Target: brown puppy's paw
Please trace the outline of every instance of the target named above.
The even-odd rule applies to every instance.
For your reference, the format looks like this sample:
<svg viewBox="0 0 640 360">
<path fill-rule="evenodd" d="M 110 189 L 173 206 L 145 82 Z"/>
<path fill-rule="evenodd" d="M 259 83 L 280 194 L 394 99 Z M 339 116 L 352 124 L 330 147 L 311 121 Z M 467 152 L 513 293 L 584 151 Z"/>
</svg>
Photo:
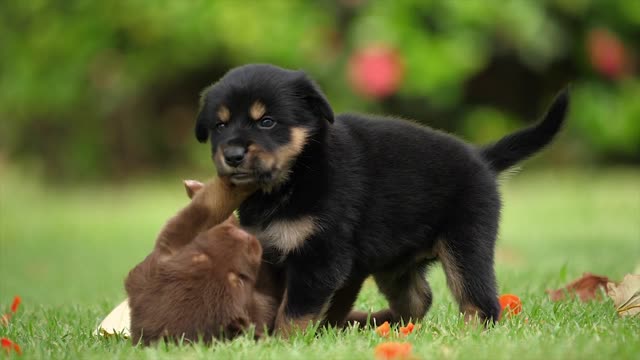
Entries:
<svg viewBox="0 0 640 360">
<path fill-rule="evenodd" d="M 201 182 L 196 180 L 189 180 L 189 179 L 183 181 L 184 186 L 188 196 L 191 200 L 195 194 L 197 192 L 202 189 L 205 185 Z"/>
<path fill-rule="evenodd" d="M 279 316 L 276 320 L 276 334 L 285 339 L 289 338 L 295 334 L 300 332 L 304 332 L 313 325 L 314 321 L 314 315 L 307 315 L 301 317 L 295 318 L 281 317 Z"/>
</svg>

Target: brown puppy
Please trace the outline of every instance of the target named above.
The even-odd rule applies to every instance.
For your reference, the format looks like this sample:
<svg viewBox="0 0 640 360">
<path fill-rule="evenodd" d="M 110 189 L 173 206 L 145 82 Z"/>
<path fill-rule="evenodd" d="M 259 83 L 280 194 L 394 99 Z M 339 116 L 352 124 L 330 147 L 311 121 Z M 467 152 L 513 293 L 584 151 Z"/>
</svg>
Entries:
<svg viewBox="0 0 640 360">
<path fill-rule="evenodd" d="M 177 340 L 182 339 L 194 341 L 201 337 L 206 343 L 215 338 L 230 338 L 247 329 L 251 323 L 256 324 L 256 336 L 260 336 L 265 328 L 272 329 L 279 300 L 271 295 L 277 293 L 271 285 L 269 273 L 265 271 L 261 277 L 268 288 L 261 292 L 254 289 L 259 272 L 262 250 L 256 238 L 239 228 L 233 215 L 221 224 L 202 232 L 198 232 L 222 221 L 248 194 L 248 189 L 231 189 L 222 182 L 215 181 L 206 185 L 196 184 L 196 188 L 202 187 L 201 191 L 195 191 L 193 184 L 185 184 L 193 196 L 192 202 L 166 223 L 157 240 L 156 246 L 152 253 L 129 273 L 125 283 L 131 310 L 131 330 L 133 344 L 140 342 L 147 345 L 161 338 Z"/>
</svg>

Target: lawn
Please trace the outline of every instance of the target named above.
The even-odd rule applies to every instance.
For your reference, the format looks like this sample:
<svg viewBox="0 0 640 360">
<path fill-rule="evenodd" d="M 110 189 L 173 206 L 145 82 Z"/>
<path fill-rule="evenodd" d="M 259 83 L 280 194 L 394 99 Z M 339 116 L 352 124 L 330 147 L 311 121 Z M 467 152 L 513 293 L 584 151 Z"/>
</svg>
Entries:
<svg viewBox="0 0 640 360">
<path fill-rule="evenodd" d="M 94 337 L 92 332 L 103 316 L 124 297 L 123 280 L 128 270 L 148 253 L 157 232 L 165 220 L 187 201 L 177 176 L 118 185 L 83 185 L 72 188 L 45 186 L 12 170 L 0 168 L 0 310 L 8 307 L 14 295 L 22 295 L 22 306 L 7 328 L 0 325 L 0 337 L 11 338 L 21 345 L 25 358 L 139 358 L 160 359 L 164 358 L 327 359 L 373 359 L 373 348 L 383 341 L 370 329 L 322 330 L 319 335 L 301 334 L 288 340 L 273 338 L 258 342 L 244 338 L 211 347 L 196 346 L 145 348 L 134 347 L 125 339 Z M 517 293 L 523 300 L 524 312 L 486 331 L 464 325 L 448 292 L 441 269 L 436 266 L 429 275 L 434 293 L 434 305 L 418 330 L 402 341 L 409 341 L 417 358 L 568 359 L 598 358 L 637 359 L 640 352 L 640 318 L 618 318 L 610 300 L 585 304 L 574 301 L 551 303 L 543 290 L 560 286 L 587 271 L 619 279 L 640 264 L 640 169 L 563 170 L 545 171 L 529 169 L 504 181 L 503 188 L 505 206 L 497 252 L 497 272 L 501 293 Z M 360 309 L 379 308 L 386 304 L 369 282 L 356 303 Z"/>
</svg>

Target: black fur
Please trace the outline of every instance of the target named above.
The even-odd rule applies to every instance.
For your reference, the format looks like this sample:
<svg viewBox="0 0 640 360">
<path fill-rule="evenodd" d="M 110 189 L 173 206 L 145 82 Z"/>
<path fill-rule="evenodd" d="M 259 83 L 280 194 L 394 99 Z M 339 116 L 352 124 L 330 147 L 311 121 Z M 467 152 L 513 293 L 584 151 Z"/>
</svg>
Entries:
<svg viewBox="0 0 640 360">
<path fill-rule="evenodd" d="M 326 317 L 337 323 L 344 320 L 365 277 L 373 275 L 383 293 L 389 300 L 391 309 L 383 313 L 391 320 L 423 317 L 431 303 L 431 293 L 424 277 L 427 266 L 435 260 L 443 261 L 450 288 L 464 313 L 476 312 L 483 319 L 494 320 L 498 318 L 499 308 L 494 270 L 494 250 L 501 204 L 496 182 L 497 173 L 531 155 L 550 142 L 562 124 L 568 104 L 568 92 L 562 92 L 540 124 L 507 136 L 493 145 L 481 148 L 467 144 L 453 136 L 402 120 L 371 115 L 343 114 L 335 117 L 325 98 L 316 85 L 301 72 L 285 70 L 269 65 L 248 65 L 232 70 L 203 94 L 203 104 L 196 126 L 196 135 L 200 142 L 210 138 L 214 155 L 222 147 L 230 143 L 245 145 L 257 144 L 269 151 L 276 151 L 291 141 L 290 128 L 304 128 L 310 133 L 303 150 L 290 165 L 289 176 L 279 182 L 264 169 L 251 169 L 263 188 L 247 199 L 239 209 L 242 226 L 252 229 L 264 229 L 271 224 L 312 216 L 317 222 L 316 230 L 296 249 L 285 253 L 265 245 L 265 254 L 269 261 L 279 261 L 287 276 L 286 318 L 294 319 L 317 314 L 331 301 Z M 258 129 L 245 110 L 257 99 L 266 105 L 266 114 L 278 122 L 271 130 Z M 216 109 L 221 103 L 231 109 L 231 120 L 222 131 L 216 130 Z"/>
<path fill-rule="evenodd" d="M 533 154 L 548 144 L 561 127 L 566 114 L 569 102 L 569 94 L 567 88 L 560 92 L 543 120 L 533 126 L 522 129 L 512 134 L 506 136 L 495 143 L 485 147 L 481 150 L 482 154 L 494 170 L 498 172 L 505 170 Z"/>
</svg>

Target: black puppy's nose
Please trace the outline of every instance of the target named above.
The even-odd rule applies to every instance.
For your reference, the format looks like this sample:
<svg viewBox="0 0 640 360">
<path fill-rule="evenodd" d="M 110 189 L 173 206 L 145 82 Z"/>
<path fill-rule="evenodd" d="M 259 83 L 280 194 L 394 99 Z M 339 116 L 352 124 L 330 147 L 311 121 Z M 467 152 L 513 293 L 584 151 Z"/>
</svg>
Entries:
<svg viewBox="0 0 640 360">
<path fill-rule="evenodd" d="M 239 165 L 244 159 L 246 152 L 245 147 L 240 146 L 231 145 L 233 146 L 228 146 L 223 149 L 223 153 L 225 161 L 229 166 L 235 167 Z"/>
</svg>

